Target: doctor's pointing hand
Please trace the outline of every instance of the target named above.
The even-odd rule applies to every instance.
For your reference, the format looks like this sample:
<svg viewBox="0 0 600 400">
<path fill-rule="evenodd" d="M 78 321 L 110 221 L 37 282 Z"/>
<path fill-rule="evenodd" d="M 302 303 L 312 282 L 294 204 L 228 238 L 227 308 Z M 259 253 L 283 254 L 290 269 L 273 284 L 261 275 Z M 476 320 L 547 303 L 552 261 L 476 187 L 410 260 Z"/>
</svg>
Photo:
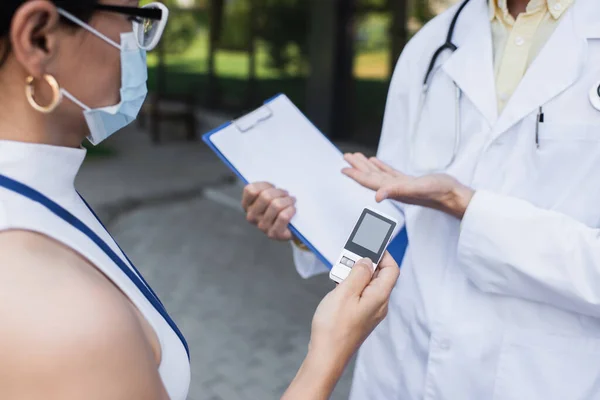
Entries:
<svg viewBox="0 0 600 400">
<path fill-rule="evenodd" d="M 380 202 L 386 199 L 391 199 L 404 203 L 436 209 L 461 219 L 464 214 L 473 195 L 474 191 L 461 183 L 452 176 L 445 174 L 433 174 L 416 177 L 406 175 L 394 169 L 377 158 L 367 158 L 361 153 L 346 154 L 344 158 L 350 164 L 352 168 L 345 168 L 342 172 L 362 185 L 376 191 L 376 200 Z"/>
</svg>

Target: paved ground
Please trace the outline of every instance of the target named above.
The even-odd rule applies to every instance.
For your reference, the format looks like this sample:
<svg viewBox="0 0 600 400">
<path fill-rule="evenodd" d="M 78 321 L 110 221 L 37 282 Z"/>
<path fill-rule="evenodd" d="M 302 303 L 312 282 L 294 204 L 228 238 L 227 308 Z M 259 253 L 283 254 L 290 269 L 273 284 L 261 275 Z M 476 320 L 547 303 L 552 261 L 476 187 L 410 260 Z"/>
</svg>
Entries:
<svg viewBox="0 0 600 400">
<path fill-rule="evenodd" d="M 290 245 L 271 242 L 246 222 L 239 205 L 241 187 L 230 173 L 202 143 L 170 142 L 157 147 L 151 145 L 145 134 L 134 127 L 119 134 L 107 143 L 119 152 L 112 158 L 87 160 L 78 179 L 78 187 L 104 220 L 124 249 L 153 286 L 186 335 L 192 351 L 192 384 L 189 400 L 278 399 L 291 380 L 305 355 L 308 344 L 312 314 L 320 299 L 333 287 L 325 276 L 305 281 L 297 276 L 291 261 Z M 348 395 L 352 368 L 348 369 L 331 399 L 345 399 Z"/>
</svg>

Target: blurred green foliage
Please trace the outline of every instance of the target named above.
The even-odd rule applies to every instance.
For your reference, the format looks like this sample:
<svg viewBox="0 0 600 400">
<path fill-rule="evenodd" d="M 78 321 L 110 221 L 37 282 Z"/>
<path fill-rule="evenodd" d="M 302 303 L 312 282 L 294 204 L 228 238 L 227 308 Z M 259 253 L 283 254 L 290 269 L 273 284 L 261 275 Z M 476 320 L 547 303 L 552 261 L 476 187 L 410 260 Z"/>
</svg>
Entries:
<svg viewBox="0 0 600 400">
<path fill-rule="evenodd" d="M 221 33 L 219 43 L 219 48 L 226 50 L 242 51 L 248 49 L 248 44 L 250 29 L 250 5 L 249 1 L 243 0 L 229 1 L 225 4 L 224 17 L 224 28 Z"/>
<path fill-rule="evenodd" d="M 181 8 L 181 4 L 175 0 L 164 0 L 172 11 L 164 42 L 166 73 L 163 90 L 170 95 L 192 95 L 203 104 L 238 114 L 247 108 L 248 78 L 250 74 L 249 39 L 253 30 L 256 41 L 254 62 L 257 81 L 253 97 L 262 99 L 284 91 L 301 109 L 305 106 L 309 27 L 309 8 L 312 1 L 327 1 L 323 0 L 224 0 L 221 31 L 214 55 L 215 71 L 219 81 L 220 95 L 218 104 L 210 103 L 207 96 L 210 44 L 210 0 L 195 0 L 189 9 Z M 371 6 L 375 9 L 354 15 L 356 45 L 354 96 L 353 129 L 358 137 L 363 135 L 366 141 L 375 141 L 385 105 L 390 67 L 392 12 L 389 7 L 392 2 L 400 2 L 404 0 L 356 0 L 360 6 Z M 407 0 L 409 4 L 410 33 L 433 16 L 427 0 Z M 156 90 L 158 71 L 158 52 L 149 53 L 150 75 L 150 90 Z M 254 14 L 254 28 L 249 24 Z"/>
<path fill-rule="evenodd" d="M 221 37 L 221 48 L 231 50 L 244 50 L 248 48 L 248 40 L 250 33 L 250 8 L 254 7 L 256 38 L 265 43 L 269 56 L 269 67 L 285 75 L 289 73 L 306 71 L 307 67 L 310 9 L 311 2 L 307 0 L 230 0 L 226 3 L 224 28 Z M 392 18 L 391 12 L 371 12 L 356 15 L 357 50 L 371 52 L 388 49 L 390 45 L 389 30 Z M 411 16 L 421 25 L 430 20 L 434 15 L 428 0 L 357 0 L 357 6 L 370 7 L 377 9 L 390 10 L 390 1 L 407 1 Z"/>
<path fill-rule="evenodd" d="M 389 49 L 390 43 L 390 37 L 389 32 L 391 21 L 391 16 L 387 13 L 369 13 L 357 17 L 356 24 L 356 50 L 359 52 L 374 52 L 383 51 Z"/>
<path fill-rule="evenodd" d="M 278 71 L 282 75 L 297 75 L 307 70 L 310 0 L 224 0 L 224 12 L 218 47 L 223 50 L 244 51 L 249 48 L 249 40 L 252 30 L 257 40 L 264 44 L 268 53 L 268 68 Z M 162 1 L 171 9 L 171 16 L 163 41 L 164 49 L 167 54 L 181 54 L 192 46 L 200 31 L 208 28 L 210 0 L 195 0 L 188 2 L 193 8 L 180 8 L 182 3 L 175 0 Z M 389 47 L 389 29 L 391 18 L 390 12 L 370 12 L 356 17 L 357 50 L 371 52 L 384 50 Z M 409 2 L 412 17 L 422 25 L 434 16 L 428 0 L 404 0 Z M 388 8 L 391 1 L 404 1 L 402 0 L 356 0 L 359 6 Z M 251 14 L 255 16 L 253 30 L 251 24 Z"/>
<path fill-rule="evenodd" d="M 413 0 L 412 9 L 412 13 L 414 18 L 422 25 L 427 22 L 435 16 L 434 12 L 433 12 L 429 1 L 425 0 Z"/>
<path fill-rule="evenodd" d="M 310 2 L 306 0 L 255 0 L 257 10 L 257 36 L 266 43 L 269 55 L 269 66 L 285 74 L 291 71 L 298 72 L 306 70 L 306 62 L 308 54 L 309 23 Z"/>
<path fill-rule="evenodd" d="M 169 23 L 166 28 L 163 38 L 163 48 L 167 54 L 177 54 L 186 51 L 193 42 L 201 27 L 207 25 L 208 21 L 207 17 L 205 13 L 193 12 L 182 10 L 176 10 L 178 4 L 176 0 L 165 0 L 164 3 L 172 10 Z"/>
<path fill-rule="evenodd" d="M 360 6 L 371 6 L 386 7 L 388 4 L 389 0 L 356 0 L 357 5 Z M 397 0 L 391 0 L 394 1 L 399 1 Z"/>
<path fill-rule="evenodd" d="M 225 3 L 223 30 L 220 35 L 219 48 L 225 50 L 248 50 L 252 30 L 255 38 L 266 45 L 269 56 L 268 67 L 277 70 L 283 75 L 301 68 L 306 59 L 307 53 L 309 0 L 232 0 Z M 254 27 L 251 26 L 251 18 L 254 14 Z"/>
</svg>

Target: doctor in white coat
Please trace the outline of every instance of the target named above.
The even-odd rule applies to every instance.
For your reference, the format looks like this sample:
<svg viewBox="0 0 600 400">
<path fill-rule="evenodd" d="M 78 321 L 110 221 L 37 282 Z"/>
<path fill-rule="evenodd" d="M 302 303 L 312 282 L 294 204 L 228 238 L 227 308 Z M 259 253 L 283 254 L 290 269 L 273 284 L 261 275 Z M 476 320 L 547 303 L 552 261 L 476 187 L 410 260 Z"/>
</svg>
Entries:
<svg viewBox="0 0 600 400">
<path fill-rule="evenodd" d="M 407 44 L 394 73 L 388 98 L 378 159 L 367 159 L 360 154 L 346 155 L 350 166 L 344 173 L 376 191 L 378 199 L 393 198 L 408 230 L 409 245 L 401 267 L 401 276 L 392 295 L 388 317 L 363 344 L 358 357 L 351 396 L 352 400 L 425 399 L 466 400 L 585 400 L 600 398 L 600 0 L 469 0 L 460 11 L 451 39 L 427 75 L 427 91 L 423 97 L 423 84 L 434 52 L 444 43 L 461 3 L 431 21 Z M 243 200 L 249 220 L 274 239 L 292 239 L 286 225 L 295 213 L 294 200 L 288 193 L 262 182 L 247 186 Z M 294 255 L 298 270 L 304 277 L 327 271 L 313 255 L 295 246 Z"/>
</svg>

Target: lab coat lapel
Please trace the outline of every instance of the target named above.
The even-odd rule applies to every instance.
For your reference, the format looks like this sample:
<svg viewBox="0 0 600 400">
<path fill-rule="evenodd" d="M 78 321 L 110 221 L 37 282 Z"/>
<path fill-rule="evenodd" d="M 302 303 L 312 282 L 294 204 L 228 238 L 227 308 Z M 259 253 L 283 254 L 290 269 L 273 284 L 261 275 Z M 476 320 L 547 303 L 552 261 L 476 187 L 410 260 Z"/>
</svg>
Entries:
<svg viewBox="0 0 600 400">
<path fill-rule="evenodd" d="M 489 11 L 487 2 L 476 0 L 471 0 L 470 4 L 465 8 L 457 23 L 454 42 L 458 48 L 447 60 L 443 65 L 442 68 L 458 86 L 462 92 L 482 114 L 491 126 L 495 123 L 497 116 L 497 108 L 493 62 L 493 51 Z"/>
<path fill-rule="evenodd" d="M 577 2 L 567 12 L 546 45 L 542 50 L 528 69 L 525 75 L 500 116 L 493 130 L 492 141 L 526 116 L 534 112 L 546 103 L 574 84 L 581 74 L 587 47 L 585 35 L 580 33 L 575 19 Z"/>
</svg>

